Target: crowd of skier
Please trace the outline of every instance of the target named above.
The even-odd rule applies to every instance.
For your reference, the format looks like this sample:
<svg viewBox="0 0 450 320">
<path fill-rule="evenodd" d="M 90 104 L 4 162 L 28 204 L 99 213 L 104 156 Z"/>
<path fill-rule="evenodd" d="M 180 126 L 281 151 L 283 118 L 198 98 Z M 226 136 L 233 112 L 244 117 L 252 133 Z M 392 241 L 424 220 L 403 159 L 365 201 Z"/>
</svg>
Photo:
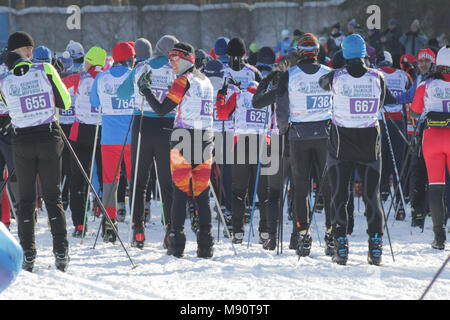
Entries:
<svg viewBox="0 0 450 320">
<path fill-rule="evenodd" d="M 295 30 L 293 41 L 284 30 L 283 39 L 276 47 L 251 45 L 248 51 L 243 38 L 218 37 L 210 51 L 196 48 L 172 35 L 163 35 L 154 46 L 145 38 L 118 43 L 112 48 L 91 47 L 86 51 L 80 43 L 71 40 L 60 57 L 44 46 L 36 46 L 30 34 L 20 31 L 11 34 L 0 56 L 0 153 L 2 173 L 1 220 L 8 228 L 14 218 L 24 255 L 22 268 L 32 272 L 36 257 L 35 228 L 40 208 L 45 205 L 52 237 L 56 268 L 66 271 L 70 260 L 66 211 L 70 209 L 73 228 L 72 237 L 85 238 L 90 214 L 101 219 L 101 236 L 105 242 L 115 243 L 129 212 L 131 245 L 142 250 L 149 235 L 145 226 L 151 219 L 150 201 L 161 201 L 161 223 L 165 230 L 164 239 L 159 239 L 169 255 L 183 257 L 186 242 L 185 222 L 188 217 L 198 242 L 197 257 L 210 258 L 214 254 L 213 217 L 224 223 L 223 235 L 230 238 L 233 245 L 243 243 L 246 223 L 252 229 L 255 212 L 259 213 L 258 237 L 263 250 L 275 250 L 280 241 L 285 203 L 292 226 L 289 247 L 300 257 L 309 256 L 312 244 L 310 228 L 315 214 L 323 211 L 325 216 L 325 253 L 335 263 L 346 265 L 349 253 L 348 236 L 354 229 L 354 197 L 362 197 L 367 222 L 368 264 L 381 265 L 383 238 L 391 209 L 396 220 L 404 221 L 411 207 L 411 228 L 423 229 L 426 217 L 431 216 L 434 235 L 431 247 L 441 250 L 445 248 L 449 182 L 447 169 L 450 165 L 450 47 L 432 48 L 423 43 L 409 53 L 387 51 L 394 20 L 375 46 L 369 44 L 377 30 L 369 30 L 368 36 L 352 19 L 348 35 L 343 35 L 336 24 L 329 39 Z M 383 204 L 390 206 L 387 216 Z M 276 163 L 276 170 L 268 170 Z M 268 153 L 271 163 L 264 158 Z"/>
</svg>

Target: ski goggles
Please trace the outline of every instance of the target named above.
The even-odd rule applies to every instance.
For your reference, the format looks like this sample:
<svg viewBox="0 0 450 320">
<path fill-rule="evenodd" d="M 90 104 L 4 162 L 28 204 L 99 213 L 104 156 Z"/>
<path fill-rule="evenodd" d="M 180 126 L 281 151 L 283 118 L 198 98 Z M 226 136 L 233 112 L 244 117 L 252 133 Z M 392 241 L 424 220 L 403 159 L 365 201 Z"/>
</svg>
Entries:
<svg viewBox="0 0 450 320">
<path fill-rule="evenodd" d="M 185 60 L 193 64 L 195 63 L 195 56 L 194 56 L 185 50 L 177 48 L 175 49 L 174 49 L 169 52 L 169 61 L 174 62 L 176 62 L 181 59 Z"/>
</svg>

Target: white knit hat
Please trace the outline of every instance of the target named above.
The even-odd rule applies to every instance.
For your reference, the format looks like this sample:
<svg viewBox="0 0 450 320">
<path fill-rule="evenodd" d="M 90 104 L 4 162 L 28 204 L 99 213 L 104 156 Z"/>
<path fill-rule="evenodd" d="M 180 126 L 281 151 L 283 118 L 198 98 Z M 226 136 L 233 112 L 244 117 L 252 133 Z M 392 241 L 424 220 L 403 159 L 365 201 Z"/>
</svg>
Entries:
<svg viewBox="0 0 450 320">
<path fill-rule="evenodd" d="M 442 47 L 439 51 L 437 55 L 436 61 L 436 65 L 439 66 L 443 66 L 450 67 L 450 45 L 449 45 Z"/>
</svg>

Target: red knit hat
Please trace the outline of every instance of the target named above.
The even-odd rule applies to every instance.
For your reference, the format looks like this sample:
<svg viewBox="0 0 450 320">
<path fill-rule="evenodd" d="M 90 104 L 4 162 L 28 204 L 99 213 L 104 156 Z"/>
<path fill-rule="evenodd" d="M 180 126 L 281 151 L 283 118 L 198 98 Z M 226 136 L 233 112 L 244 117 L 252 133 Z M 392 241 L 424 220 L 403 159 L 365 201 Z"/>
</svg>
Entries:
<svg viewBox="0 0 450 320">
<path fill-rule="evenodd" d="M 135 51 L 132 45 L 131 45 L 127 42 L 118 42 L 114 47 L 112 52 L 112 56 L 114 60 L 114 61 L 118 62 L 122 61 L 127 60 L 135 56 Z"/>
<path fill-rule="evenodd" d="M 436 61 L 436 56 L 434 52 L 431 49 L 427 48 L 425 49 L 423 49 L 419 50 L 418 54 L 417 61 L 419 61 L 423 59 L 427 59 L 432 61 L 432 63 L 435 63 Z"/>
</svg>

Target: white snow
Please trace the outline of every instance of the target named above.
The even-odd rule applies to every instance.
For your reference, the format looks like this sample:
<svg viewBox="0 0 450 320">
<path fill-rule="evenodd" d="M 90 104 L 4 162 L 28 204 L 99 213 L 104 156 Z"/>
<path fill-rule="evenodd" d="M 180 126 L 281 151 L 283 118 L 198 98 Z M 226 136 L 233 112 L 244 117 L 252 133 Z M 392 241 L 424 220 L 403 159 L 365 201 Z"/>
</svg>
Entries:
<svg viewBox="0 0 450 320">
<path fill-rule="evenodd" d="M 358 199 L 355 199 L 355 230 L 349 238 L 350 253 L 347 266 L 340 266 L 332 263 L 331 258 L 324 255 L 324 249 L 319 244 L 315 227 L 310 228 L 313 241 L 311 257 L 298 259 L 294 251 L 287 249 L 292 227 L 285 211 L 283 238 L 283 253 L 278 255 L 275 251 L 265 251 L 257 242 L 257 233 L 259 213 L 255 212 L 254 235 L 247 250 L 248 224 L 243 245 L 236 245 L 238 256 L 234 255 L 229 239 L 224 239 L 221 226 L 220 240 L 215 246 L 214 258 L 205 260 L 196 257 L 196 241 L 188 219 L 186 223 L 187 242 L 184 257 L 180 259 L 167 255 L 162 246 L 164 233 L 160 220 L 160 203 L 152 200 L 152 216 L 150 225 L 146 229 L 146 245 L 143 251 L 128 246 L 128 221 L 119 224 L 119 233 L 133 261 L 138 266 L 134 269 L 119 243 L 107 244 L 99 237 L 96 247 L 92 249 L 100 220 L 89 217 L 89 229 L 83 244 L 71 236 L 73 230 L 69 210 L 67 217 L 71 259 L 68 271 L 63 273 L 55 269 L 50 237 L 45 210 L 39 216 L 36 229 L 37 256 L 34 273 L 20 272 L 15 282 L 0 295 L 0 300 L 107 300 L 156 299 L 231 300 L 294 300 L 311 299 L 340 300 L 358 300 L 362 299 L 377 300 L 418 299 L 449 254 L 449 249 L 442 251 L 433 250 L 430 246 L 433 237 L 431 219 L 427 219 L 424 233 L 414 229 L 410 232 L 410 215 L 403 221 L 394 221 L 392 213 L 388 223 L 396 262 L 392 261 L 387 234 L 384 238 L 383 263 L 381 267 L 372 266 L 367 263 L 367 245 L 366 224 L 362 205 L 358 213 Z M 446 267 L 425 299 L 450 299 L 450 266 Z M 324 213 L 316 215 L 322 240 L 324 235 Z M 17 239 L 17 224 L 13 221 L 11 229 Z M 217 239 L 217 220 L 214 220 L 214 234 Z"/>
</svg>

